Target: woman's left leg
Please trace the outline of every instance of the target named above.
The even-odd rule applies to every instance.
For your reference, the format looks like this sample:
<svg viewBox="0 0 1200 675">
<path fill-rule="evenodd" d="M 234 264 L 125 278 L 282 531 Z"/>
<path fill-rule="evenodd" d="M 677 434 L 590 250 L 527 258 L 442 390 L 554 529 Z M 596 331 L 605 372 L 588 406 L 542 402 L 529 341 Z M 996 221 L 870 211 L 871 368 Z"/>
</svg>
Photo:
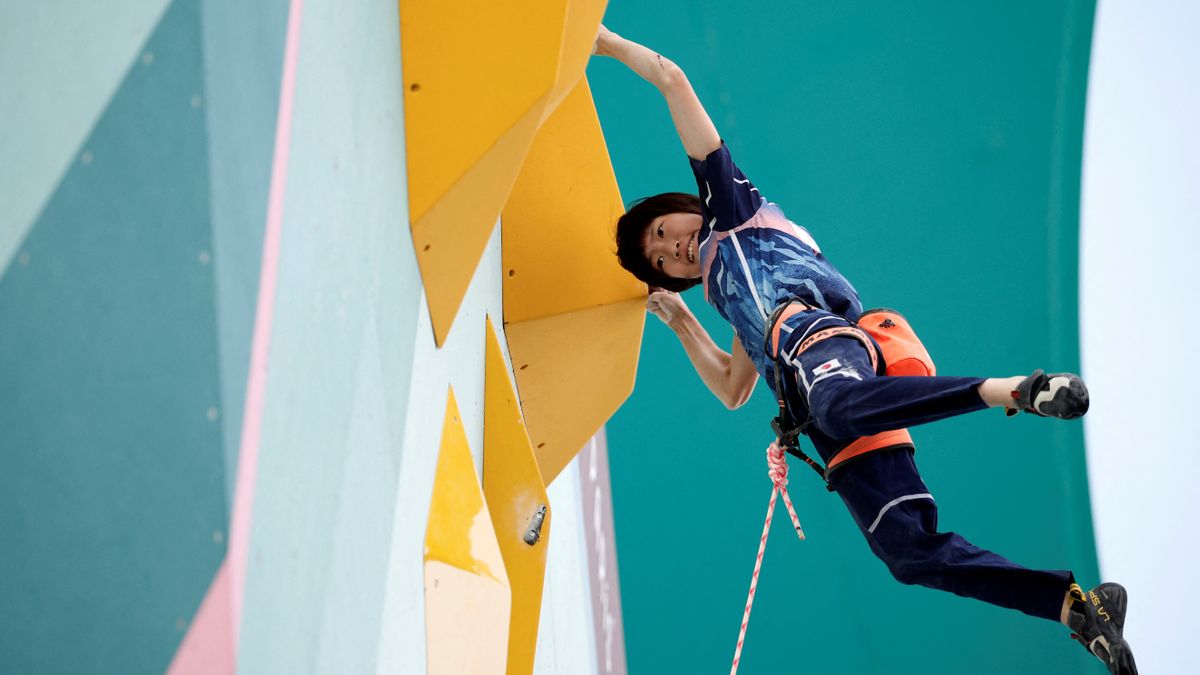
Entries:
<svg viewBox="0 0 1200 675">
<path fill-rule="evenodd" d="M 1070 571 L 1035 570 L 1023 567 L 993 552 L 975 546 L 956 533 L 937 531 L 937 505 L 917 472 L 911 449 L 876 452 L 850 463 L 833 474 L 833 486 L 847 506 L 871 548 L 898 581 L 954 593 L 1057 622 L 1061 620 L 1064 598 L 1074 579 Z"/>
</svg>

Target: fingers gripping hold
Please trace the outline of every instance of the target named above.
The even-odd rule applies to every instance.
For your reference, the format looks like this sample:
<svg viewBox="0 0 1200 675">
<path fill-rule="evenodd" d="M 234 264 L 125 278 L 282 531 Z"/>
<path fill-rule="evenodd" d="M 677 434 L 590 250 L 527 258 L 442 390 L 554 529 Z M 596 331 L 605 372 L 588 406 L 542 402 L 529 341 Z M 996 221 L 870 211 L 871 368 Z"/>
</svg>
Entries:
<svg viewBox="0 0 1200 675">
<path fill-rule="evenodd" d="M 655 315 L 666 324 L 670 325 L 688 311 L 686 304 L 677 293 L 666 291 L 656 291 L 651 293 L 647 300 L 646 310 Z"/>
</svg>

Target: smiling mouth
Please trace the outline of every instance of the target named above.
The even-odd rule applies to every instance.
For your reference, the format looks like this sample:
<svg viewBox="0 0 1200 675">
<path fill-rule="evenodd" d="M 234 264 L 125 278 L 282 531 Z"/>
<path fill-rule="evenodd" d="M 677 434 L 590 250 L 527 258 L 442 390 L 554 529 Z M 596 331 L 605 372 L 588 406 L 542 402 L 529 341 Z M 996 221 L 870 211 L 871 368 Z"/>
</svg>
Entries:
<svg viewBox="0 0 1200 675">
<path fill-rule="evenodd" d="M 693 233 L 689 240 L 687 251 L 687 256 L 689 263 L 695 263 L 695 257 L 696 235 L 697 234 Z"/>
</svg>

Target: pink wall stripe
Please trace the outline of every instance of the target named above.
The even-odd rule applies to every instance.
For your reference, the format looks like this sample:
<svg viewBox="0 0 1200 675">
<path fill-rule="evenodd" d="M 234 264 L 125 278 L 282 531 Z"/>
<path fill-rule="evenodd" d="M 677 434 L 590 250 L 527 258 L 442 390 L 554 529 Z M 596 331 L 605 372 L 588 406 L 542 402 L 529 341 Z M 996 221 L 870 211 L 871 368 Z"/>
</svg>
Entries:
<svg viewBox="0 0 1200 675">
<path fill-rule="evenodd" d="M 228 563 L 227 557 L 222 563 L 209 589 L 203 602 L 192 621 L 187 633 L 178 648 L 167 671 L 169 675 L 232 675 L 235 671 L 235 652 L 232 633 Z"/>
<path fill-rule="evenodd" d="M 229 545 L 226 555 L 168 669 L 170 675 L 225 675 L 234 673 L 243 605 L 247 558 L 255 488 L 276 289 L 279 252 L 290 149 L 292 117 L 303 0 L 290 0 L 277 123 L 260 273 L 260 279 L 231 521 Z"/>
<path fill-rule="evenodd" d="M 229 562 L 233 643 L 236 651 L 242 616 L 247 558 L 257 473 L 258 458 L 275 300 L 279 252 L 286 188 L 297 63 L 302 20 L 303 0 L 291 0 L 289 11 L 273 162 L 263 247 L 259 290 L 245 404 L 227 558 Z"/>
</svg>

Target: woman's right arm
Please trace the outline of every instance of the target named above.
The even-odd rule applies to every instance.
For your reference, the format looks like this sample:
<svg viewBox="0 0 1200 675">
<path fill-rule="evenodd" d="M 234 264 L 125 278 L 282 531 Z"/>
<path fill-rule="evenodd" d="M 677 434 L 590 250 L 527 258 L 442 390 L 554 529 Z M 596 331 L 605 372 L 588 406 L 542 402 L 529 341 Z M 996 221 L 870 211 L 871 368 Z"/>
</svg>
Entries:
<svg viewBox="0 0 1200 675">
<path fill-rule="evenodd" d="M 595 48 L 595 54 L 614 57 L 660 90 L 665 99 L 678 134 L 688 155 L 697 160 L 702 160 L 721 146 L 721 140 L 715 126 L 700 102 L 685 74 L 675 63 L 640 44 L 623 38 L 601 25 L 597 36 Z"/>
</svg>

